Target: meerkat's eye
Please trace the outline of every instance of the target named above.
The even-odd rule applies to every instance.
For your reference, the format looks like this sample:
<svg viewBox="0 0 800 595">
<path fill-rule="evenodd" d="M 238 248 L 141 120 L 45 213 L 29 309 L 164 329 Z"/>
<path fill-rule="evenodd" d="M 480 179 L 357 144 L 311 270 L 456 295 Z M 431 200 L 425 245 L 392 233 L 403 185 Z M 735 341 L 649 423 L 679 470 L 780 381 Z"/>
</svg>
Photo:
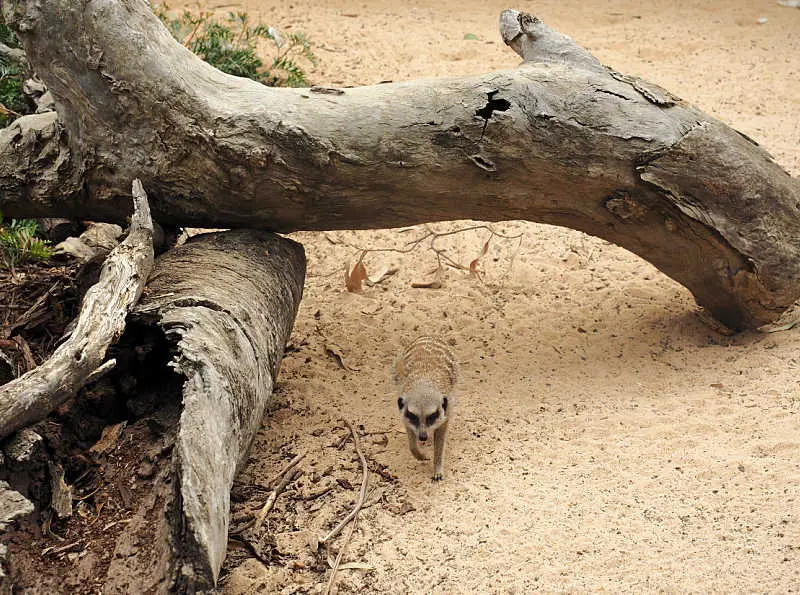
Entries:
<svg viewBox="0 0 800 595">
<path fill-rule="evenodd" d="M 407 410 L 405 414 L 407 418 L 414 426 L 419 426 L 420 422 L 420 420 L 418 416 L 414 414 Z"/>
<path fill-rule="evenodd" d="M 404 401 L 402 397 L 400 397 L 399 399 L 398 397 L 397 404 L 399 409 L 402 410 L 404 405 Z"/>
<path fill-rule="evenodd" d="M 447 412 L 448 402 L 448 398 L 444 396 L 442 406 L 443 411 Z"/>
<path fill-rule="evenodd" d="M 439 412 L 437 409 L 437 411 L 427 416 L 426 420 L 426 424 L 429 426 L 433 425 L 435 423 L 439 416 Z"/>
</svg>

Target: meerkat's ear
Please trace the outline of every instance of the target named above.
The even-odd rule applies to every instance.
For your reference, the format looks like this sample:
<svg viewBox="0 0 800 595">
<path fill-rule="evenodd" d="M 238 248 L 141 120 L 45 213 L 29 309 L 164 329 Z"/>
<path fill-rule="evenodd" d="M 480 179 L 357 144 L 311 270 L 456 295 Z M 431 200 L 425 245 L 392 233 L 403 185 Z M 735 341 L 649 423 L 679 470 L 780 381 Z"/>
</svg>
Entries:
<svg viewBox="0 0 800 595">
<path fill-rule="evenodd" d="M 404 405 L 404 401 L 402 397 L 399 397 L 397 401 L 398 407 L 401 411 L 403 409 Z"/>
<path fill-rule="evenodd" d="M 442 407 L 443 411 L 447 412 L 448 402 L 448 398 L 446 397 L 443 398 Z"/>
<path fill-rule="evenodd" d="M 398 357 L 393 366 L 393 380 L 396 384 L 400 384 L 401 379 L 405 373 L 405 369 L 403 361 L 401 357 Z"/>
</svg>

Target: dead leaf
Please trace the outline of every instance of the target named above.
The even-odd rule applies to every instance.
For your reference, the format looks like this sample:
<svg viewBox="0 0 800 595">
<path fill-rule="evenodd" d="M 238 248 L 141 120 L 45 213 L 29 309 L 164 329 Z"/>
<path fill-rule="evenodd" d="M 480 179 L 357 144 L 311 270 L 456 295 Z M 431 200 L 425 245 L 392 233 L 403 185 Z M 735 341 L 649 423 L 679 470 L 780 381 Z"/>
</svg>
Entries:
<svg viewBox="0 0 800 595">
<path fill-rule="evenodd" d="M 374 570 L 374 567 L 366 563 L 362 562 L 350 562 L 344 563 L 339 565 L 338 570 L 347 570 L 352 569 L 361 570 L 365 570 L 369 571 Z"/>
<path fill-rule="evenodd" d="M 326 354 L 334 358 L 340 366 L 344 369 L 348 371 L 358 371 L 359 368 L 348 365 L 345 360 L 343 353 L 340 347 L 332 343 L 326 343 L 325 348 Z"/>
<path fill-rule="evenodd" d="M 473 277 L 479 277 L 480 273 L 477 266 L 481 258 L 487 253 L 491 237 L 490 239 L 486 241 L 479 255 L 470 263 L 469 268 L 470 275 Z"/>
<path fill-rule="evenodd" d="M 316 534 L 310 533 L 308 539 L 308 545 L 313 552 L 318 551 L 319 545 L 319 538 Z"/>
<path fill-rule="evenodd" d="M 376 285 L 380 283 L 387 278 L 394 275 L 399 271 L 399 267 L 392 267 L 386 266 L 378 273 L 373 276 L 367 277 L 366 281 L 368 286 L 372 286 Z"/>
<path fill-rule="evenodd" d="M 366 563 L 362 562 L 346 562 L 348 563 L 343 563 L 338 566 L 339 571 L 340 570 L 356 569 L 361 570 L 374 570 L 374 567 Z M 327 562 L 330 568 L 334 568 L 335 561 L 332 556 L 329 555 L 327 558 Z"/>
<path fill-rule="evenodd" d="M 403 501 L 399 504 L 393 504 L 386 507 L 391 513 L 400 516 L 404 515 L 408 513 L 416 510 L 416 508 L 407 501 Z"/>
<path fill-rule="evenodd" d="M 102 455 L 106 455 L 114 450 L 121 434 L 127 423 L 126 420 L 117 424 L 105 427 L 100 438 L 90 449 L 93 454 Z"/>
<path fill-rule="evenodd" d="M 412 282 L 411 285 L 412 288 L 421 288 L 438 289 L 443 287 L 444 271 L 443 267 L 438 267 L 432 271 L 434 276 L 432 280 L 425 282 Z"/>
<path fill-rule="evenodd" d="M 345 489 L 350 490 L 352 490 L 351 491 L 355 489 L 351 482 L 345 478 L 337 478 L 336 480 L 339 485 Z"/>
<path fill-rule="evenodd" d="M 439 289 L 443 286 L 439 279 L 435 279 L 428 282 L 412 282 L 411 285 L 412 288 L 420 288 Z"/>
<path fill-rule="evenodd" d="M 784 324 L 776 325 L 765 325 L 756 329 L 763 333 L 769 333 L 780 332 L 790 330 L 799 324 L 800 324 L 800 320 L 795 320 Z"/>
<path fill-rule="evenodd" d="M 361 309 L 361 313 L 367 315 L 373 315 L 382 309 L 383 305 L 378 302 L 373 302 L 375 303 L 368 304 Z"/>
<path fill-rule="evenodd" d="M 64 480 L 64 472 L 60 465 L 48 463 L 50 473 L 51 501 L 51 507 L 59 518 L 69 518 L 72 514 L 72 486 L 69 486 Z"/>
<path fill-rule="evenodd" d="M 360 259 L 354 266 L 351 271 L 345 270 L 345 284 L 348 292 L 363 292 L 363 283 L 368 277 L 367 272 L 362 260 Z"/>
</svg>

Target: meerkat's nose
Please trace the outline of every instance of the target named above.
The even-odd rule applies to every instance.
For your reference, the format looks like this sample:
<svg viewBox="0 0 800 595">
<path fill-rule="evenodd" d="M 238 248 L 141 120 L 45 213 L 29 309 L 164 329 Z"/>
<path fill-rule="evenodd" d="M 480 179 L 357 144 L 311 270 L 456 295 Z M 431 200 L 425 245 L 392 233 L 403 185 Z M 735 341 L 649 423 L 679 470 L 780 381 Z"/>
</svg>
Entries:
<svg viewBox="0 0 800 595">
<path fill-rule="evenodd" d="M 428 437 L 427 432 L 423 431 L 420 431 L 418 435 L 418 437 L 421 442 L 425 442 L 426 441 Z"/>
</svg>

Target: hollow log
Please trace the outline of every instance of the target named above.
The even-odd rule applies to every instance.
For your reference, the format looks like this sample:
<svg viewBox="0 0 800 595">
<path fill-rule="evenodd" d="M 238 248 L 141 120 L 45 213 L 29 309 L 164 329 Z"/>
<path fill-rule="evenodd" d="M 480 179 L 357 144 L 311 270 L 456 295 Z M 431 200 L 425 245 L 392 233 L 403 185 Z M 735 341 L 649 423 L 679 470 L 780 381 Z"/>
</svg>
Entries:
<svg viewBox="0 0 800 595">
<path fill-rule="evenodd" d="M 124 330 L 126 317 L 139 298 L 153 264 L 152 224 L 146 196 L 139 180 L 134 180 L 133 185 L 134 212 L 129 233 L 125 240 L 110 252 L 101 269 L 99 281 L 86 292 L 76 324 L 71 334 L 55 351 L 47 361 L 18 378 L 0 386 L 0 437 L 4 437 L 23 426 L 43 419 L 60 404 L 75 394 L 86 383 L 113 364 L 104 360 L 109 346 L 119 338 Z"/>
<path fill-rule="evenodd" d="M 178 425 L 171 468 L 161 474 L 149 500 L 142 505 L 116 548 L 104 592 L 193 592 L 213 589 L 226 554 L 231 487 L 237 470 L 246 462 L 248 451 L 262 420 L 301 298 L 305 272 L 305 256 L 301 245 L 268 232 L 233 231 L 198 236 L 158 258 L 145 294 L 131 318 L 136 324 L 157 327 L 176 348 L 171 367 L 186 380 L 183 385 L 183 407 Z M 138 532 L 149 526 L 157 526 L 160 537 L 153 548 L 136 547 Z"/>
<path fill-rule="evenodd" d="M 10 164 L 0 169 L 0 209 L 12 215 L 121 218 L 125 200 L 123 180 L 141 174 L 150 192 L 154 216 L 162 223 L 220 227 L 259 227 L 279 231 L 393 227 L 429 221 L 469 218 L 489 221 L 523 219 L 571 227 L 603 238 L 631 250 L 686 287 L 717 318 L 735 330 L 771 322 L 800 296 L 800 186 L 754 142 L 658 87 L 603 67 L 592 55 L 529 15 L 506 10 L 500 18 L 503 37 L 526 61 L 517 69 L 472 77 L 417 81 L 347 89 L 275 89 L 218 72 L 176 43 L 142 0 L 98 0 L 76 4 L 67 0 L 14 0 L 5 3 L 5 16 L 18 30 L 31 64 L 56 97 L 63 128 L 50 133 L 49 158 L 39 165 L 16 146 L 0 148 Z M 70 152 L 60 169 L 65 182 L 56 190 L 33 174 L 38 166 L 52 170 L 52 158 Z"/>
</svg>

